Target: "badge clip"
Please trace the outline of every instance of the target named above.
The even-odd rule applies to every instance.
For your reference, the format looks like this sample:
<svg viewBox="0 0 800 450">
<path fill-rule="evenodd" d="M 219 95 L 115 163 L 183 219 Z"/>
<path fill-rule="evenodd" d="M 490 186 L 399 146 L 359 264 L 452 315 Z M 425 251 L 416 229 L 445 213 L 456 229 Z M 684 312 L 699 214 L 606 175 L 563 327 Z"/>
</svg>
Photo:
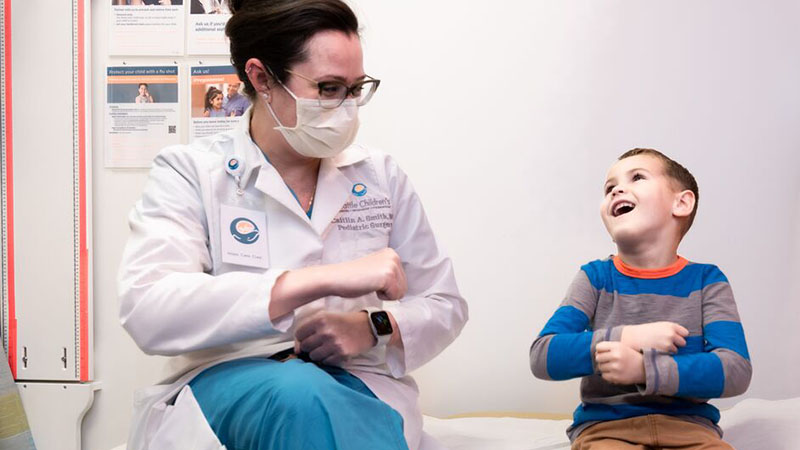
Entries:
<svg viewBox="0 0 800 450">
<path fill-rule="evenodd" d="M 237 195 L 243 195 L 243 190 L 241 184 L 241 177 L 244 172 L 244 162 L 238 158 L 234 156 L 227 158 L 225 165 L 226 172 L 230 174 L 234 179 L 237 185 L 237 189 L 236 191 Z"/>
</svg>

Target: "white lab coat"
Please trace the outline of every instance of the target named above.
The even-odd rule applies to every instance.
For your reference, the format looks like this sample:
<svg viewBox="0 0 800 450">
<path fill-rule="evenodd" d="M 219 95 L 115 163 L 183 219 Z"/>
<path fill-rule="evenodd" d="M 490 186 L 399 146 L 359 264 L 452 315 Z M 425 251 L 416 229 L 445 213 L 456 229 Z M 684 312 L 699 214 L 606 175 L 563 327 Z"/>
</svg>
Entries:
<svg viewBox="0 0 800 450">
<path fill-rule="evenodd" d="M 164 383 L 136 393 L 133 424 L 128 444 L 130 449 L 185 448 L 190 436 L 196 448 L 220 448 L 186 384 L 199 372 L 222 361 L 254 355 L 268 356 L 292 345 L 295 324 L 314 311 L 357 311 L 368 305 L 390 310 L 397 323 L 405 350 L 378 348 L 351 360 L 345 367 L 403 416 L 407 441 L 411 449 L 418 447 L 422 434 L 422 418 L 417 404 L 418 388 L 408 373 L 430 361 L 457 337 L 467 320 L 467 306 L 457 288 L 451 262 L 437 243 L 412 184 L 390 156 L 354 145 L 335 158 L 322 159 L 312 216 L 309 220 L 275 169 L 266 160 L 249 135 L 250 110 L 237 129 L 181 146 L 166 147 L 155 159 L 146 189 L 129 216 L 131 232 L 119 272 L 120 318 L 124 327 L 145 353 L 172 356 L 169 376 Z M 399 254 L 408 279 L 408 292 L 400 302 L 381 302 L 374 293 L 353 300 L 327 296 L 297 309 L 294 314 L 273 323 L 268 314 L 271 290 L 277 277 L 288 269 L 351 260 L 389 246 Z M 229 230 L 228 223 L 220 223 L 220 208 L 224 204 L 265 211 L 269 252 L 267 269 L 224 263 L 221 256 L 221 235 Z M 234 178 L 225 169 L 225 163 L 232 155 L 245 163 L 239 196 Z M 366 195 L 356 196 L 352 190 L 356 182 L 366 186 Z M 208 443 L 198 443 L 207 435 Z"/>
</svg>

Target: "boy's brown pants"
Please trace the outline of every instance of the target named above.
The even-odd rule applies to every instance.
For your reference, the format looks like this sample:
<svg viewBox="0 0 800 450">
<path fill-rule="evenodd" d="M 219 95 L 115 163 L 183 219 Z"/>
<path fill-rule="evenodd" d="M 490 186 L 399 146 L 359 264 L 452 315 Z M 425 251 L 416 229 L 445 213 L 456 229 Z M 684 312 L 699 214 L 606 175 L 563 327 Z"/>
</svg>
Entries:
<svg viewBox="0 0 800 450">
<path fill-rule="evenodd" d="M 732 446 L 724 442 L 715 431 L 701 425 L 665 415 L 648 415 L 644 416 L 600 423 L 591 426 L 582 432 L 572 444 L 572 450 L 628 450 L 638 449 L 642 450 L 659 449 L 705 450 L 715 450 L 719 449 L 732 450 Z"/>
</svg>

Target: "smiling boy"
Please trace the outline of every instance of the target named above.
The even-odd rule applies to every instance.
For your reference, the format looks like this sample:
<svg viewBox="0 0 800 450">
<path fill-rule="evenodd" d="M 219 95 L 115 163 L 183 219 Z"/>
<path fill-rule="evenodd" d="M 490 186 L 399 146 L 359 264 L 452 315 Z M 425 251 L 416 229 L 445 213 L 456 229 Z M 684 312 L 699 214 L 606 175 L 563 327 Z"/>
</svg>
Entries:
<svg viewBox="0 0 800 450">
<path fill-rule="evenodd" d="M 567 431 L 574 449 L 732 449 L 721 438 L 718 409 L 706 402 L 710 398 L 737 396 L 748 388 L 752 371 L 744 335 L 732 291 L 725 275 L 715 266 L 690 262 L 677 254 L 679 243 L 694 221 L 698 200 L 698 188 L 694 177 L 684 167 L 654 149 L 634 149 L 623 154 L 607 173 L 601 210 L 601 218 L 617 247 L 617 254 L 582 266 L 561 304 L 530 347 L 531 370 L 538 379 L 559 380 L 581 377 L 581 403 L 575 411 L 573 423 Z"/>
</svg>

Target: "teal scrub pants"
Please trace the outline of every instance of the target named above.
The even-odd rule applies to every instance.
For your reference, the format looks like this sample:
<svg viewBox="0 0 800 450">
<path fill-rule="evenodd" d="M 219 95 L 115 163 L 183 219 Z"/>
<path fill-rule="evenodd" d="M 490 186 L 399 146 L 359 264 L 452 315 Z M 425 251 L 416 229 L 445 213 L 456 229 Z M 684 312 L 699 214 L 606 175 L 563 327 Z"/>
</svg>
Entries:
<svg viewBox="0 0 800 450">
<path fill-rule="evenodd" d="M 317 365 L 297 359 L 281 362 L 264 358 L 248 358 L 223 363 L 205 370 L 190 382 L 191 389 L 212 429 L 227 450 L 276 450 L 291 449 L 316 450 L 351 449 L 355 450 L 408 449 L 403 433 L 403 420 L 399 413 L 377 398 L 362 381 L 341 368 Z"/>
</svg>

